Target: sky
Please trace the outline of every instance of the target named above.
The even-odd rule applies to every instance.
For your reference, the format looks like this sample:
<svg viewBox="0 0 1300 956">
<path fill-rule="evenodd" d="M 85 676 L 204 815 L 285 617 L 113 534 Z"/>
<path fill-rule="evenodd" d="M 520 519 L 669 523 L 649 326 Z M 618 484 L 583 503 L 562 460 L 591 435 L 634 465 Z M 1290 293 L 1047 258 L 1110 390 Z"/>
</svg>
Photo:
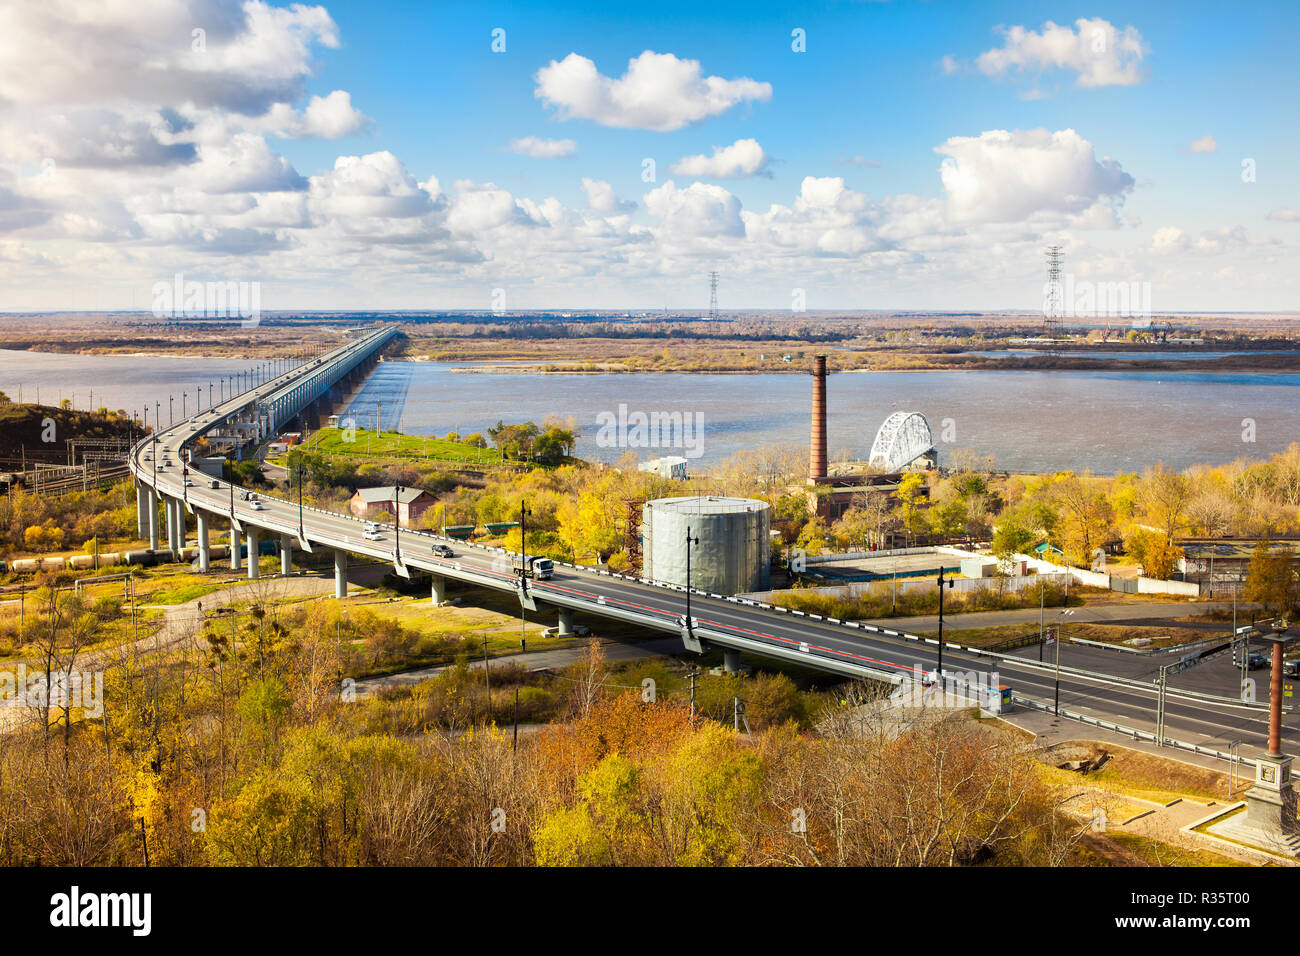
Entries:
<svg viewBox="0 0 1300 956">
<path fill-rule="evenodd" d="M 722 309 L 947 310 L 1042 309 L 1047 245 L 1060 245 L 1072 294 L 1123 282 L 1155 312 L 1293 311 L 1300 307 L 1300 135 L 1295 94 L 1300 4 L 1187 2 L 1061 3 L 886 2 L 617 4 L 341 1 L 318 6 L 230 0 L 0 0 L 0 311 L 160 309 L 160 289 L 184 281 L 256 284 L 262 309 L 699 309 L 708 306 L 708 272 L 717 271 Z"/>
</svg>

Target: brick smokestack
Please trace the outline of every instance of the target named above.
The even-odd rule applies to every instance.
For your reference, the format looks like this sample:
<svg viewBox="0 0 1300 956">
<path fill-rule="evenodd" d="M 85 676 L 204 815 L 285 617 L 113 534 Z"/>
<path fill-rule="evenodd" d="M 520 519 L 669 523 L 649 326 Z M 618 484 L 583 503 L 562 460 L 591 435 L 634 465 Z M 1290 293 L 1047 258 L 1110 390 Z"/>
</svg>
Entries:
<svg viewBox="0 0 1300 956">
<path fill-rule="evenodd" d="M 819 479 L 825 478 L 828 471 L 826 409 L 826 356 L 820 355 L 814 358 L 812 410 L 810 448 L 810 482 L 814 483 Z"/>
</svg>

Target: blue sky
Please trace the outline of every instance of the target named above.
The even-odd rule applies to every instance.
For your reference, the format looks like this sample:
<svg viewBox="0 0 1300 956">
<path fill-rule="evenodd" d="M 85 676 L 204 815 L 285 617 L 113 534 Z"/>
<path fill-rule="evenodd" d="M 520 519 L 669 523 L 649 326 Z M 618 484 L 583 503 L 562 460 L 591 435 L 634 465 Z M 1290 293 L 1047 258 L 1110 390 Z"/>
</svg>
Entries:
<svg viewBox="0 0 1300 956">
<path fill-rule="evenodd" d="M 704 152 L 742 137 L 755 137 L 778 159 L 772 177 L 746 194 L 761 203 L 788 199 L 804 175 L 841 175 L 861 191 L 940 194 L 934 146 L 952 135 L 975 135 L 988 128 L 1076 128 L 1154 187 L 1151 211 L 1185 211 L 1187 190 L 1207 191 L 1206 222 L 1246 201 L 1239 190 L 1215 190 L 1218 179 L 1237 180 L 1241 156 L 1272 161 L 1278 184 L 1294 192 L 1300 184 L 1300 136 L 1295 99 L 1284 94 L 1300 81 L 1293 57 L 1300 30 L 1300 4 L 1245 4 L 1225 18 L 1222 3 L 1104 3 L 1087 6 L 1033 3 L 666 3 L 622 5 L 615 15 L 607 4 L 447 3 L 416 5 L 391 2 L 331 2 L 345 46 L 324 54 L 321 75 L 307 85 L 313 93 L 345 88 L 377 123 L 377 132 L 336 143 L 286 144 L 285 154 L 307 169 L 329 164 L 340 147 L 392 149 L 416 171 L 487 179 L 525 191 L 544 191 L 576 203 L 581 197 L 575 174 L 598 175 L 630 193 L 638 187 L 641 157 Z M 615 130 L 587 121 L 559 121 L 534 98 L 532 77 L 543 64 L 577 50 L 613 76 L 646 49 L 700 60 L 710 74 L 751 77 L 773 83 L 772 102 L 732 111 L 671 134 Z M 996 44 L 997 25 L 1067 23 L 1084 15 L 1138 26 L 1150 47 L 1150 79 L 1136 87 L 1075 89 L 1067 72 L 1045 70 L 1040 83 L 1054 95 L 1027 102 L 1017 96 L 1032 83 L 941 73 L 942 56 L 972 57 Z M 523 134 L 579 139 L 580 161 L 537 163 L 502 151 L 506 141 Z M 1178 162 L 1177 147 L 1213 129 L 1220 153 L 1202 162 Z M 809 32 L 807 54 L 790 53 L 790 31 L 797 26 Z M 880 163 L 882 168 L 847 168 L 835 160 L 858 155 Z M 507 29 L 507 53 L 490 52 L 490 31 Z"/>
<path fill-rule="evenodd" d="M 113 22 L 136 62 L 161 63 L 156 83 L 132 83 L 130 61 L 105 53 L 91 75 L 60 75 L 57 56 L 29 64 L 20 22 L 0 92 L 0 267 L 11 297 L 0 308 L 144 306 L 152 280 L 181 269 L 193 277 L 257 279 L 268 307 L 487 307 L 493 290 L 505 289 L 508 307 L 686 307 L 698 301 L 699 276 L 716 267 L 732 278 L 730 305 L 782 309 L 798 286 L 814 308 L 1036 308 L 1042 246 L 1060 242 L 1080 280 L 1150 282 L 1157 311 L 1292 309 L 1300 211 L 1294 53 L 1300 5 L 1186 3 L 1062 4 L 937 2 L 564 4 L 340 2 L 296 8 L 230 0 L 179 1 L 151 22 Z M 583 111 L 598 83 L 546 80 L 549 65 L 585 58 L 604 83 L 616 83 L 647 50 L 656 58 L 625 92 L 636 101 Z M 695 64 L 694 84 L 752 85 L 729 103 L 676 114 L 668 76 L 682 63 Z M 673 172 L 674 163 L 736 144 L 762 160 L 756 168 Z M 31 14 L 31 33 L 77 50 L 77 25 Z M 570 142 L 571 155 L 545 159 L 510 149 L 521 137 Z M 80 123 L 117 144 L 88 157 Z M 209 31 L 203 52 L 184 50 L 194 25 Z M 806 52 L 791 50 L 794 29 L 806 31 Z M 491 50 L 496 28 L 505 30 L 505 53 Z"/>
</svg>

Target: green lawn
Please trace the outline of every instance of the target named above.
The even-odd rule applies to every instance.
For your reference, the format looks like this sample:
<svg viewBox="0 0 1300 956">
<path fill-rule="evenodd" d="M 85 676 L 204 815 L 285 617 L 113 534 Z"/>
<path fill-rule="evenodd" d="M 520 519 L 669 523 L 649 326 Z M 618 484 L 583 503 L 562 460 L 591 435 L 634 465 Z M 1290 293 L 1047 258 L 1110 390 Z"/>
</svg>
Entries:
<svg viewBox="0 0 1300 956">
<path fill-rule="evenodd" d="M 382 431 L 378 435 L 372 430 L 356 429 L 351 441 L 345 440 L 345 431 L 337 428 L 323 428 L 318 431 L 303 445 L 304 449 L 328 455 L 338 455 L 350 457 L 398 457 L 492 464 L 498 461 L 499 453 L 492 449 L 482 449 L 460 443 L 432 437 L 411 436 L 392 431 Z"/>
</svg>

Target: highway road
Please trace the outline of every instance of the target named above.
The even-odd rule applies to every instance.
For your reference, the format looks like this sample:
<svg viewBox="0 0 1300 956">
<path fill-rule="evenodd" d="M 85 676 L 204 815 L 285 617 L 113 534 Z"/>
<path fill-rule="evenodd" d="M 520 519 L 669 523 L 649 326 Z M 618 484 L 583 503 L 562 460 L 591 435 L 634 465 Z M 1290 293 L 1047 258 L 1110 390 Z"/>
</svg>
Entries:
<svg viewBox="0 0 1300 956">
<path fill-rule="evenodd" d="M 362 521 L 350 515 L 299 507 L 295 501 L 259 495 L 259 504 L 244 500 L 242 490 L 192 472 L 192 485 L 181 484 L 182 449 L 219 421 L 289 394 L 303 378 L 372 351 L 381 338 L 378 330 L 198 416 L 161 430 L 135 447 L 130 464 L 140 484 L 182 501 L 186 512 L 226 518 L 242 532 L 278 536 L 301 551 L 335 553 L 338 587 L 345 587 L 344 555 L 360 555 L 390 563 L 399 575 L 431 574 L 437 594 L 449 579 L 518 593 L 535 614 L 565 611 L 618 619 L 667 633 L 684 635 L 685 596 L 681 588 L 557 564 L 553 579 L 528 582 L 525 593 L 505 551 L 444 539 L 427 531 L 385 528 L 379 541 L 366 538 Z M 937 648 L 933 638 L 785 613 L 750 602 L 692 593 L 692 625 L 687 640 L 699 640 L 702 647 L 754 653 L 841 675 L 893 681 L 936 666 Z M 1224 658 L 1174 680 L 1167 695 L 1166 735 L 1188 743 L 1225 751 L 1234 740 L 1261 747 L 1267 736 L 1266 702 L 1247 705 L 1237 699 L 1237 674 Z M 1147 731 L 1154 727 L 1155 695 L 1152 660 L 1114 651 L 1068 648 L 1060 688 L 1061 708 Z M 1018 699 L 1050 704 L 1055 694 L 1050 652 L 1046 665 L 1037 662 L 1037 647 L 1007 655 L 991 655 L 948 646 L 943 653 L 944 671 L 998 676 L 1000 683 L 1010 685 Z M 450 559 L 434 555 L 433 546 L 447 544 L 456 552 Z M 168 468 L 154 470 L 164 456 L 172 462 Z M 1267 697 L 1267 680 L 1260 678 L 1263 699 Z"/>
</svg>

